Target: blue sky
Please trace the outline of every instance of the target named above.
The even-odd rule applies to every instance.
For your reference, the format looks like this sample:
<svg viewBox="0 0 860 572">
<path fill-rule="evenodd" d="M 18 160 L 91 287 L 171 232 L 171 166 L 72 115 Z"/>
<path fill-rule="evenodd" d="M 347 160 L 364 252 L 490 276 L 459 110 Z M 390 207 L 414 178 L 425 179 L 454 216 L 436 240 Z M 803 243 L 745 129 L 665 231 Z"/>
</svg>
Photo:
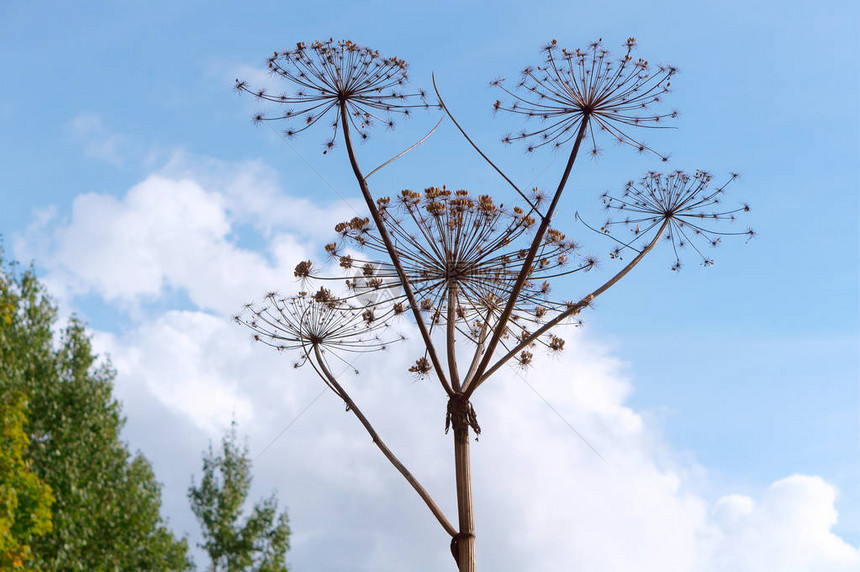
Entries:
<svg viewBox="0 0 860 572">
<path fill-rule="evenodd" d="M 7 88 L 0 93 L 2 175 L 0 225 L 7 252 L 27 263 L 32 257 L 67 312 L 77 311 L 121 356 L 173 310 L 213 317 L 229 315 L 231 296 L 206 295 L 202 286 L 153 261 L 153 272 L 164 274 L 151 288 L 105 277 L 113 266 L 79 264 L 101 242 L 75 242 L 85 224 L 123 229 L 120 217 L 147 203 L 155 185 L 139 187 L 152 176 L 196 181 L 203 191 L 170 187 L 190 200 L 218 198 L 228 219 L 213 222 L 197 209 L 207 233 L 226 229 L 219 251 L 236 255 L 236 273 L 258 264 L 283 277 L 279 252 L 319 255 L 326 238 L 313 224 L 254 206 L 253 194 L 263 187 L 273 205 L 289 197 L 324 217 L 357 196 L 341 147 L 326 157 L 321 154 L 325 133 L 311 132 L 286 144 L 265 127 L 253 127 L 250 118 L 259 105 L 231 91 L 235 76 L 259 74 L 269 53 L 300 41 L 346 37 L 409 61 L 412 83 L 429 88 L 432 71 L 448 104 L 471 134 L 519 182 L 549 187 L 563 166 L 551 152 L 530 156 L 497 140 L 517 122 L 490 113 L 496 95 L 487 82 L 539 61 L 538 48 L 552 38 L 573 49 L 601 36 L 611 49 L 635 35 L 643 58 L 680 67 L 668 105 L 682 111 L 674 129 L 649 135 L 649 142 L 672 155 L 671 168 L 742 174 L 729 188 L 728 200 L 748 201 L 753 207 L 746 221 L 759 237 L 720 246 L 714 268 L 701 268 L 692 257 L 679 275 L 669 272 L 670 252 L 655 252 L 588 314 L 582 335 L 619 363 L 616 373 L 631 384 L 622 404 L 641 417 L 672 458 L 706 469 L 707 479 L 696 480 L 697 493 L 710 502 L 730 494 L 763 496 L 772 484 L 793 474 L 815 475 L 838 489 L 839 521 L 831 531 L 855 546 L 860 545 L 860 397 L 858 393 L 858 205 L 860 141 L 858 6 L 845 2 L 768 2 L 579 4 L 567 2 L 422 5 L 384 2 L 311 4 L 199 2 L 98 2 L 78 4 L 0 2 L 0 58 Z M 428 142 L 379 176 L 377 184 L 388 192 L 444 184 L 505 196 L 505 188 L 446 121 Z M 558 216 L 570 218 L 565 228 L 603 260 L 601 274 L 569 285 L 579 293 L 612 270 L 607 245 L 573 222 L 574 211 L 599 221 L 599 194 L 664 165 L 608 143 L 601 159 L 579 161 Z M 201 439 L 216 437 L 220 428 L 153 390 L 152 411 L 130 405 L 128 439 L 153 459 L 166 450 L 141 418 L 157 410 Z M 381 161 L 422 136 L 438 118 L 431 112 L 400 124 L 395 133 L 376 132 L 358 151 L 367 164 Z M 266 443 L 279 427 L 248 422 L 251 443 Z M 169 509 L 180 506 L 182 474 L 166 479 Z M 165 235 L 141 235 L 125 243 L 141 250 L 169 242 Z M 251 275 L 241 277 L 249 299 L 273 287 Z M 194 526 L 175 508 L 176 529 Z M 189 437 L 191 457 L 203 446 Z M 148 232 L 166 228 L 153 221 Z M 104 241 L 119 237 L 105 229 Z"/>
</svg>

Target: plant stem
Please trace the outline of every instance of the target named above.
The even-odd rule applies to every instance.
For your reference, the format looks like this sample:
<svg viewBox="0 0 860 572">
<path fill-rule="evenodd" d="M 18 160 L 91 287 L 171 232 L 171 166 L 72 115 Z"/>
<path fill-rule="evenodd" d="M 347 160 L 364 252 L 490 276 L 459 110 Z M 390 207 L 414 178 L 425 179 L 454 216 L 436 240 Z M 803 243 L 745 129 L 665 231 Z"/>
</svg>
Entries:
<svg viewBox="0 0 860 572">
<path fill-rule="evenodd" d="M 373 427 L 354 402 L 333 376 L 325 364 L 318 346 L 314 345 L 314 352 L 318 366 L 333 388 L 346 404 L 349 410 L 353 412 L 368 432 L 374 442 L 384 455 L 409 483 L 422 499 L 447 533 L 454 537 L 457 533 L 430 495 L 416 479 L 383 442 Z"/>
<path fill-rule="evenodd" d="M 364 199 L 382 239 L 403 288 L 437 376 L 447 395 L 452 395 L 453 391 L 446 378 L 428 330 L 422 316 L 410 283 L 401 264 L 399 256 L 383 222 L 366 182 L 357 162 L 351 140 L 349 128 L 349 118 L 344 101 L 340 106 L 340 113 L 345 143 L 352 168 Z"/>
<path fill-rule="evenodd" d="M 455 393 L 460 393 L 460 387 L 459 374 L 456 359 L 456 310 L 458 286 L 454 280 L 449 283 L 449 288 L 447 304 L 447 326 L 446 331 L 447 349 L 450 380 Z"/>
<path fill-rule="evenodd" d="M 655 236 L 645 248 L 619 272 L 602 285 L 578 302 L 560 314 L 527 337 L 491 367 L 486 372 L 481 378 L 474 383 L 473 390 L 481 384 L 510 359 L 533 342 L 541 335 L 545 333 L 567 318 L 577 314 L 597 297 L 606 291 L 619 281 L 639 263 L 656 245 L 668 226 L 670 220 L 666 219 Z"/>
<path fill-rule="evenodd" d="M 473 512 L 473 502 L 471 484 L 469 425 L 464 416 L 455 414 L 453 420 L 456 486 L 458 507 L 459 533 L 456 537 L 457 559 L 460 572 L 475 572 L 476 568 L 475 536 Z M 468 401 L 463 402 L 468 406 Z"/>
<path fill-rule="evenodd" d="M 550 222 L 570 174 L 588 125 L 589 117 L 586 113 L 582 119 L 582 124 L 577 135 L 576 141 L 570 155 L 561 179 L 546 214 L 542 217 L 541 222 L 510 295 L 509 299 L 500 317 L 486 350 L 484 357 L 472 378 L 464 381 L 465 392 L 467 396 L 471 395 L 487 368 L 497 345 L 505 331 L 509 320 L 521 291 L 525 284 L 530 273 L 530 269 Z"/>
</svg>

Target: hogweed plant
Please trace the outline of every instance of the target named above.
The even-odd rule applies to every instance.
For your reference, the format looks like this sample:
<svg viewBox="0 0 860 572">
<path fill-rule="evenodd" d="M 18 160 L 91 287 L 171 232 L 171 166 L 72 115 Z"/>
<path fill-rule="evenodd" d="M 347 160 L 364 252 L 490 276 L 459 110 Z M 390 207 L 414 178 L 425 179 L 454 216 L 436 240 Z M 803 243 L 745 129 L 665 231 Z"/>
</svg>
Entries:
<svg viewBox="0 0 860 572">
<path fill-rule="evenodd" d="M 754 236 L 752 231 L 722 228 L 750 207 L 723 206 L 722 198 L 729 181 L 716 187 L 707 171 L 649 173 L 616 195 L 605 193 L 602 203 L 613 215 L 600 229 L 587 227 L 612 239 L 611 259 L 629 258 L 621 270 L 587 295 L 577 299 L 557 295 L 557 285 L 572 274 L 591 271 L 597 262 L 551 223 L 584 141 L 591 156 L 600 154 L 599 140 L 606 137 L 667 160 L 642 140 L 643 130 L 661 128 L 678 114 L 654 109 L 669 92 L 676 68 L 652 65 L 633 55 L 635 40 L 625 42 L 623 56 L 614 59 L 599 40 L 584 50 L 562 50 L 554 40 L 542 49 L 542 64 L 526 68 L 512 87 L 503 78 L 490 82 L 505 95 L 493 105 L 494 110 L 526 116 L 527 129 L 501 138 L 506 144 L 521 140 L 530 152 L 546 147 L 567 153 L 567 161 L 554 192 L 524 192 L 472 141 L 439 97 L 438 104 L 478 153 L 512 186 L 522 203 L 506 209 L 489 195 L 437 187 L 385 196 L 372 194 L 354 149 L 353 134 L 364 140 L 373 126 L 393 127 L 395 116 L 408 116 L 414 109 L 431 107 L 424 92 L 407 88 L 407 63 L 346 41 L 317 42 L 274 54 L 267 62 L 273 75 L 285 79 L 291 90 L 274 95 L 237 80 L 236 88 L 276 107 L 274 114 L 256 114 L 257 122 L 286 122 L 285 135 L 292 137 L 320 123 L 330 128 L 324 153 L 341 140 L 369 215 L 336 224 L 334 240 L 324 247 L 329 263 L 299 262 L 294 273 L 309 290 L 291 298 L 272 293 L 236 317 L 261 343 L 299 355 L 295 367 L 309 364 L 361 423 L 385 456 L 412 486 L 451 538 L 451 550 L 460 572 L 476 570 L 469 434 L 481 434 L 477 415 L 470 401 L 474 392 L 505 365 L 529 366 L 539 345 L 555 353 L 564 349 L 561 326 L 577 325 L 580 313 L 633 269 L 661 241 L 671 244 L 674 270 L 680 269 L 682 252 L 691 249 L 706 267 L 713 261 L 704 253 L 730 235 Z M 445 432 L 453 431 L 457 509 L 456 525 L 449 520 L 419 481 L 391 452 L 332 371 L 331 360 L 346 361 L 350 353 L 383 350 L 400 339 L 390 324 L 403 317 L 412 318 L 425 347 L 405 374 L 435 378 L 446 395 Z"/>
</svg>

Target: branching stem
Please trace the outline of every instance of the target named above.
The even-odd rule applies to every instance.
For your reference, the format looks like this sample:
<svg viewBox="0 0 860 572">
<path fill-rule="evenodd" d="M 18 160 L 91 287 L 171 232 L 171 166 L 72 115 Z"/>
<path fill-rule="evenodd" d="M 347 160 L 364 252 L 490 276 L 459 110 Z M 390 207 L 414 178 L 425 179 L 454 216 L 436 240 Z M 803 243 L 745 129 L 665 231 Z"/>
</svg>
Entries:
<svg viewBox="0 0 860 572">
<path fill-rule="evenodd" d="M 504 333 L 519 296 L 529 276 L 531 267 L 558 203 L 565 187 L 589 123 L 589 116 L 586 112 L 582 118 L 582 123 L 565 169 L 550 205 L 542 219 L 515 283 L 510 293 L 508 301 L 501 315 L 491 338 L 487 346 L 485 355 L 473 377 L 464 381 L 464 389 L 467 396 L 472 394 L 476 386 L 475 381 L 481 380 L 493 356 L 495 349 Z"/>
<path fill-rule="evenodd" d="M 422 499 L 447 533 L 453 537 L 457 535 L 457 531 L 450 523 L 430 495 L 417 480 L 384 443 L 370 423 L 347 393 L 337 381 L 325 364 L 318 346 L 314 345 L 314 355 L 321 372 L 335 392 L 343 399 L 349 410 L 353 412 L 365 428 L 374 442 L 384 455 L 409 483 Z"/>
<path fill-rule="evenodd" d="M 447 380 L 421 312 L 410 283 L 400 261 L 399 255 L 389 235 L 370 192 L 366 181 L 357 162 L 350 136 L 349 125 L 349 118 L 347 114 L 346 103 L 342 101 L 340 109 L 345 144 L 353 171 L 364 199 L 398 276 L 420 332 L 435 371 L 442 386 L 448 396 L 454 394 L 451 386 Z"/>
<path fill-rule="evenodd" d="M 619 281 L 639 263 L 644 257 L 649 252 L 655 247 L 669 225 L 669 218 L 663 223 L 653 240 L 632 260 L 620 271 L 598 288 L 570 307 L 527 337 L 485 372 L 482 377 L 469 388 L 468 395 L 472 392 L 508 361 L 521 351 L 526 348 L 540 336 L 547 332 L 566 319 L 577 314 L 591 303 L 597 297 L 606 291 Z"/>
</svg>

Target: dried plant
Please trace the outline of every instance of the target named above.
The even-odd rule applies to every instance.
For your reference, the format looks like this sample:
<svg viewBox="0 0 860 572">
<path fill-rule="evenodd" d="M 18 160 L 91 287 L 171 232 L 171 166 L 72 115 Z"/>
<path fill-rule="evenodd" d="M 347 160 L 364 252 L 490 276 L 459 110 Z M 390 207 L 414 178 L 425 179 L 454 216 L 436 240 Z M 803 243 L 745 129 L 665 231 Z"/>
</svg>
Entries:
<svg viewBox="0 0 860 572">
<path fill-rule="evenodd" d="M 533 236 L 535 213 L 515 206 L 510 212 L 496 205 L 487 194 L 472 199 L 468 191 L 431 187 L 422 193 L 405 189 L 393 202 L 388 196 L 376 200 L 380 215 L 396 243 L 400 260 L 418 306 L 429 323 L 431 333 L 436 325 L 447 325 L 475 344 L 496 327 L 504 303 L 511 295 Z M 355 292 L 351 298 L 364 297 L 368 288 L 385 291 L 388 295 L 364 304 L 379 318 L 405 313 L 409 303 L 393 263 L 386 260 L 387 250 L 379 234 L 367 219 L 356 218 L 335 226 L 340 238 L 325 248 L 343 270 L 359 269 L 361 279 L 346 280 L 347 288 Z M 529 326 L 542 323 L 567 307 L 567 302 L 551 298 L 549 281 L 593 267 L 596 259 L 580 254 L 577 245 L 557 230 L 550 229 L 541 242 L 527 282 L 522 289 L 503 340 L 518 339 Z M 305 276 L 323 280 L 344 280 L 340 277 L 315 274 L 309 270 Z M 349 247 L 368 254 L 368 259 L 345 253 Z"/>
<path fill-rule="evenodd" d="M 370 217 L 358 216 L 335 226 L 336 239 L 325 246 L 328 264 L 300 261 L 294 272 L 302 281 L 345 284 L 341 295 L 322 287 L 314 294 L 285 298 L 270 293 L 260 306 L 249 305 L 237 321 L 253 329 L 255 339 L 281 350 L 299 351 L 298 367 L 308 362 L 359 419 L 383 453 L 414 488 L 451 538 L 451 549 L 460 571 L 475 571 L 475 536 L 471 487 L 469 434 L 482 431 L 469 397 L 505 364 L 529 365 L 539 344 L 552 353 L 565 347 L 557 327 L 577 322 L 578 314 L 631 271 L 665 237 L 675 253 L 674 269 L 680 268 L 680 251 L 689 245 L 707 266 L 713 263 L 696 243 L 700 240 L 716 246 L 723 236 L 754 233 L 717 228 L 750 207 L 724 208 L 720 201 L 726 185 L 712 189 L 707 172 L 650 173 L 616 197 L 605 193 L 604 206 L 625 218 L 607 221 L 600 231 L 616 242 L 609 258 L 620 260 L 629 250 L 634 257 L 600 286 L 578 300 L 555 296 L 560 282 L 576 272 L 593 270 L 597 261 L 550 224 L 584 140 L 590 140 L 593 155 L 598 154 L 597 135 L 602 131 L 640 150 L 650 150 L 634 129 L 659 127 L 678 112 L 662 113 L 649 109 L 667 93 L 676 68 L 664 65 L 653 71 L 643 59 L 633 60 L 634 39 L 626 41 L 624 56 L 614 61 L 599 41 L 584 51 L 560 49 L 554 41 L 543 49 L 544 64 L 525 70 L 516 90 L 508 90 L 503 79 L 492 82 L 514 99 L 509 105 L 497 100 L 494 108 L 543 122 L 538 129 L 504 137 L 503 141 L 525 140 L 531 152 L 539 148 L 569 149 L 568 161 L 552 194 L 521 191 L 469 137 L 439 97 L 439 105 L 472 146 L 518 192 L 523 204 L 505 209 L 489 195 L 431 186 L 422 192 L 403 190 L 399 195 L 373 197 L 354 151 L 351 129 L 366 137 L 367 127 L 424 104 L 424 93 L 405 94 L 406 63 L 349 42 L 322 42 L 275 54 L 269 61 L 270 70 L 296 87 L 296 93 L 273 96 L 237 81 L 237 88 L 266 101 L 287 105 L 288 110 L 271 117 L 257 115 L 259 121 L 302 119 L 303 126 L 290 128 L 288 134 L 301 133 L 330 113 L 334 134 L 325 145 L 330 150 L 339 132 Z M 424 351 L 408 370 L 415 375 L 436 377 L 447 397 L 446 430 L 453 428 L 458 522 L 454 527 L 425 489 L 386 446 L 332 372 L 327 360 L 344 352 L 378 351 L 400 338 L 391 328 L 393 319 L 410 316 L 421 335 Z M 612 236 L 618 225 L 628 228 L 632 235 Z M 467 359 L 461 368 L 456 354 L 465 350 Z"/>
</svg>

